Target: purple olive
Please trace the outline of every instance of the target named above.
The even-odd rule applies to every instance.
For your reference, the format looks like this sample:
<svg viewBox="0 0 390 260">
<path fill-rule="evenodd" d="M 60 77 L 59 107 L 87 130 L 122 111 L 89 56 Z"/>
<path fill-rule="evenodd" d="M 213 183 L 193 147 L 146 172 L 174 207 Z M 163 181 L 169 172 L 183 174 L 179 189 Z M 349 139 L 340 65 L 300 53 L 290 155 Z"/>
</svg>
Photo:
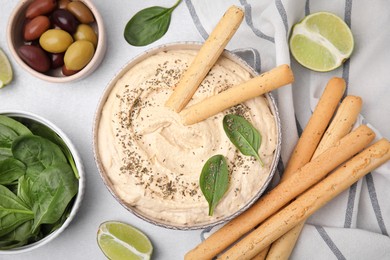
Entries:
<svg viewBox="0 0 390 260">
<path fill-rule="evenodd" d="M 50 54 L 51 62 L 51 68 L 54 69 L 61 67 L 64 65 L 64 53 L 52 53 Z"/>
<path fill-rule="evenodd" d="M 73 14 L 66 10 L 62 9 L 57 9 L 52 13 L 51 17 L 52 25 L 57 26 L 71 34 L 75 33 L 79 24 L 79 22 Z"/>
<path fill-rule="evenodd" d="M 50 62 L 49 58 L 45 52 L 44 51 L 44 50 L 37 46 L 28 45 L 24 45 L 20 47 L 19 46 L 18 53 L 19 55 L 23 61 L 27 63 L 30 67 L 39 72 L 47 72 L 50 68 Z"/>
<path fill-rule="evenodd" d="M 37 16 L 47 14 L 54 10 L 57 4 L 56 0 L 35 0 L 31 2 L 27 8 L 25 15 L 26 18 L 30 18 L 31 19 L 36 17 Z"/>
</svg>

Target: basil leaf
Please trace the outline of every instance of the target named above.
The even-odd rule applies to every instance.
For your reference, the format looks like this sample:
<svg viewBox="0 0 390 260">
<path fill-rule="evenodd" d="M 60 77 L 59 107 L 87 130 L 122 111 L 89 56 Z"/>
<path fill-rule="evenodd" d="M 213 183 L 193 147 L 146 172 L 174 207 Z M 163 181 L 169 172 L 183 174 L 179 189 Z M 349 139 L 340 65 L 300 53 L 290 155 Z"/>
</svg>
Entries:
<svg viewBox="0 0 390 260">
<path fill-rule="evenodd" d="M 258 151 L 260 147 L 261 143 L 261 136 L 257 129 L 253 127 L 253 125 L 241 116 L 229 114 L 224 116 L 223 121 L 223 127 L 227 136 L 230 140 L 236 147 L 241 153 L 247 156 L 254 156 L 259 162 L 263 167 L 263 163 L 258 155 Z"/>
<path fill-rule="evenodd" d="M 175 5 L 170 8 L 155 6 L 144 9 L 135 14 L 129 21 L 125 26 L 124 35 L 125 40 L 130 44 L 134 46 L 144 46 L 149 44 L 161 38 L 167 31 L 169 27 L 171 18 L 171 14 L 175 8 L 179 5 L 182 0 L 178 0 Z"/>
<path fill-rule="evenodd" d="M 6 185 L 11 184 L 25 174 L 26 170 L 26 166 L 21 162 L 13 158 L 7 158 L 9 159 L 1 160 L 0 163 L 0 184 Z"/>
<path fill-rule="evenodd" d="M 201 190 L 209 204 L 209 216 L 212 216 L 214 209 L 220 200 L 221 200 L 228 188 L 229 180 L 229 174 L 226 159 L 221 155 L 215 155 L 209 159 L 205 164 L 202 170 L 199 181 Z"/>
</svg>

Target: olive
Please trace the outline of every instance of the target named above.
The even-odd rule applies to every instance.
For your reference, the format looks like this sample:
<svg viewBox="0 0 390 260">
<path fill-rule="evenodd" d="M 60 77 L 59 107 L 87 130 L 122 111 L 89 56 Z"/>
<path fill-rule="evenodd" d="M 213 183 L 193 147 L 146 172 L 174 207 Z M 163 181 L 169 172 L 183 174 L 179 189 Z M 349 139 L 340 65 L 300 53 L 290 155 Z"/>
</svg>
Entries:
<svg viewBox="0 0 390 260">
<path fill-rule="evenodd" d="M 50 54 L 51 62 L 51 67 L 52 69 L 56 69 L 63 66 L 64 64 L 64 53 L 52 53 Z"/>
<path fill-rule="evenodd" d="M 49 52 L 54 53 L 60 53 L 66 51 L 69 46 L 73 43 L 73 39 L 71 35 L 67 32 L 63 30 L 57 29 L 49 29 L 41 35 L 39 42 L 43 49 Z"/>
<path fill-rule="evenodd" d="M 61 9 L 57 9 L 52 13 L 51 18 L 52 24 L 72 34 L 76 32 L 79 23 L 78 21 L 69 11 Z"/>
<path fill-rule="evenodd" d="M 75 40 L 86 40 L 91 42 L 94 46 L 96 48 L 98 39 L 96 34 L 92 27 L 88 25 L 84 24 L 80 24 L 77 28 L 77 30 L 75 34 L 73 36 Z"/>
<path fill-rule="evenodd" d="M 86 24 L 94 22 L 94 17 L 91 11 L 84 3 L 77 1 L 73 2 L 70 2 L 67 6 L 67 10 L 71 12 L 80 22 Z"/>
<path fill-rule="evenodd" d="M 70 0 L 59 0 L 58 3 L 58 8 L 61 9 L 67 9 L 67 6 L 70 2 Z"/>
<path fill-rule="evenodd" d="M 64 60 L 65 65 L 67 69 L 72 70 L 80 70 L 87 65 L 92 58 L 94 54 L 94 47 L 92 43 L 88 41 L 84 40 L 78 40 L 71 44 L 65 53 Z"/>
<path fill-rule="evenodd" d="M 37 46 L 27 45 L 23 45 L 18 48 L 18 53 L 22 60 L 27 63 L 30 67 L 39 72 L 47 72 L 50 68 L 50 61 L 46 53 L 41 48 Z"/>
<path fill-rule="evenodd" d="M 40 15 L 47 14 L 54 10 L 56 6 L 56 0 L 34 0 L 27 8 L 25 15 L 26 18 L 30 18 L 31 19 L 36 17 Z"/>
<path fill-rule="evenodd" d="M 45 31 L 49 29 L 50 26 L 50 22 L 48 17 L 44 16 L 37 16 L 25 24 L 23 32 L 24 40 L 29 41 L 31 41 L 39 38 Z"/>
<path fill-rule="evenodd" d="M 75 74 L 80 71 L 78 70 L 71 70 L 67 69 L 65 65 L 63 66 L 62 67 L 62 71 L 63 75 L 68 76 L 70 76 Z"/>
</svg>

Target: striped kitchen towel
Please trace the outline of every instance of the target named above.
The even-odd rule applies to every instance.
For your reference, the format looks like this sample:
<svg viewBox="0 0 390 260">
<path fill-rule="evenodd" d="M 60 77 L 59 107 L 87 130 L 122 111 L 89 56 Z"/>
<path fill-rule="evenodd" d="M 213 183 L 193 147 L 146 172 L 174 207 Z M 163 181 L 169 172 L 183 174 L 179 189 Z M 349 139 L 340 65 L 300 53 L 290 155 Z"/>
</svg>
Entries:
<svg viewBox="0 0 390 260">
<path fill-rule="evenodd" d="M 277 101 L 281 119 L 283 144 L 281 156 L 282 162 L 286 163 L 299 135 L 306 124 L 325 86 L 330 78 L 335 76 L 344 78 L 347 83 L 346 94 L 363 97 L 363 106 L 359 122 L 368 124 L 377 131 L 377 138 L 383 137 L 390 138 L 390 58 L 388 47 L 390 40 L 390 30 L 386 29 L 390 23 L 390 1 L 330 0 L 326 1 L 314 0 L 212 0 L 185 0 L 186 5 L 201 36 L 206 39 L 220 18 L 230 5 L 241 6 L 245 11 L 245 19 L 227 47 L 248 61 L 260 73 L 284 63 L 290 64 L 295 74 L 295 82 L 272 93 Z M 290 259 L 390 259 L 390 204 L 387 200 L 390 196 L 390 163 L 387 163 L 365 177 L 308 219 Z M 323 73 L 309 71 L 298 64 L 290 56 L 288 45 L 288 38 L 292 25 L 307 15 L 319 11 L 329 11 L 341 17 L 351 27 L 355 41 L 354 55 L 342 67 L 331 72 Z M 213 231 L 206 230 L 203 235 Z"/>
</svg>

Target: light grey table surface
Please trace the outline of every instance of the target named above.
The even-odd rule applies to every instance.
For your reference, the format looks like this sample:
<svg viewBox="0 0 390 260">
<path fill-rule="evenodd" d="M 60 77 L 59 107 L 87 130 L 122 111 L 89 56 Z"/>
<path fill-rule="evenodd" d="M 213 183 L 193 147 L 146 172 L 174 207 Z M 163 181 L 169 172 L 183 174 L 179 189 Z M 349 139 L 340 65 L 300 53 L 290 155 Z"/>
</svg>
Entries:
<svg viewBox="0 0 390 260">
<path fill-rule="evenodd" d="M 11 60 L 14 72 L 14 79 L 11 84 L 0 90 L 0 110 L 23 110 L 37 114 L 51 121 L 66 133 L 74 144 L 82 158 L 86 175 L 86 192 L 80 209 L 75 219 L 63 233 L 51 242 L 29 253 L 5 256 L 0 254 L 0 259 L 106 259 L 96 243 L 96 234 L 99 224 L 108 220 L 116 220 L 126 222 L 143 230 L 150 238 L 154 246 L 154 259 L 182 259 L 184 254 L 200 242 L 200 231 L 176 231 L 154 226 L 134 216 L 120 205 L 107 190 L 101 179 L 93 157 L 92 136 L 93 119 L 100 98 L 107 84 L 121 68 L 135 56 L 152 47 L 166 43 L 185 41 L 203 41 L 195 27 L 184 2 L 174 11 L 169 30 L 162 39 L 146 47 L 132 47 L 123 39 L 123 30 L 128 20 L 138 11 L 144 8 L 155 5 L 170 6 L 174 4 L 175 0 L 160 1 L 156 0 L 141 1 L 129 0 L 116 0 L 112 1 L 100 0 L 93 1 L 104 19 L 107 36 L 107 50 L 104 60 L 97 70 L 87 78 L 74 83 L 58 84 L 48 83 L 33 77 L 21 68 L 11 56 L 7 43 L 6 29 L 11 12 L 17 4 L 17 0 L 2 0 L 1 4 L 0 27 L 0 46 Z"/>
</svg>

